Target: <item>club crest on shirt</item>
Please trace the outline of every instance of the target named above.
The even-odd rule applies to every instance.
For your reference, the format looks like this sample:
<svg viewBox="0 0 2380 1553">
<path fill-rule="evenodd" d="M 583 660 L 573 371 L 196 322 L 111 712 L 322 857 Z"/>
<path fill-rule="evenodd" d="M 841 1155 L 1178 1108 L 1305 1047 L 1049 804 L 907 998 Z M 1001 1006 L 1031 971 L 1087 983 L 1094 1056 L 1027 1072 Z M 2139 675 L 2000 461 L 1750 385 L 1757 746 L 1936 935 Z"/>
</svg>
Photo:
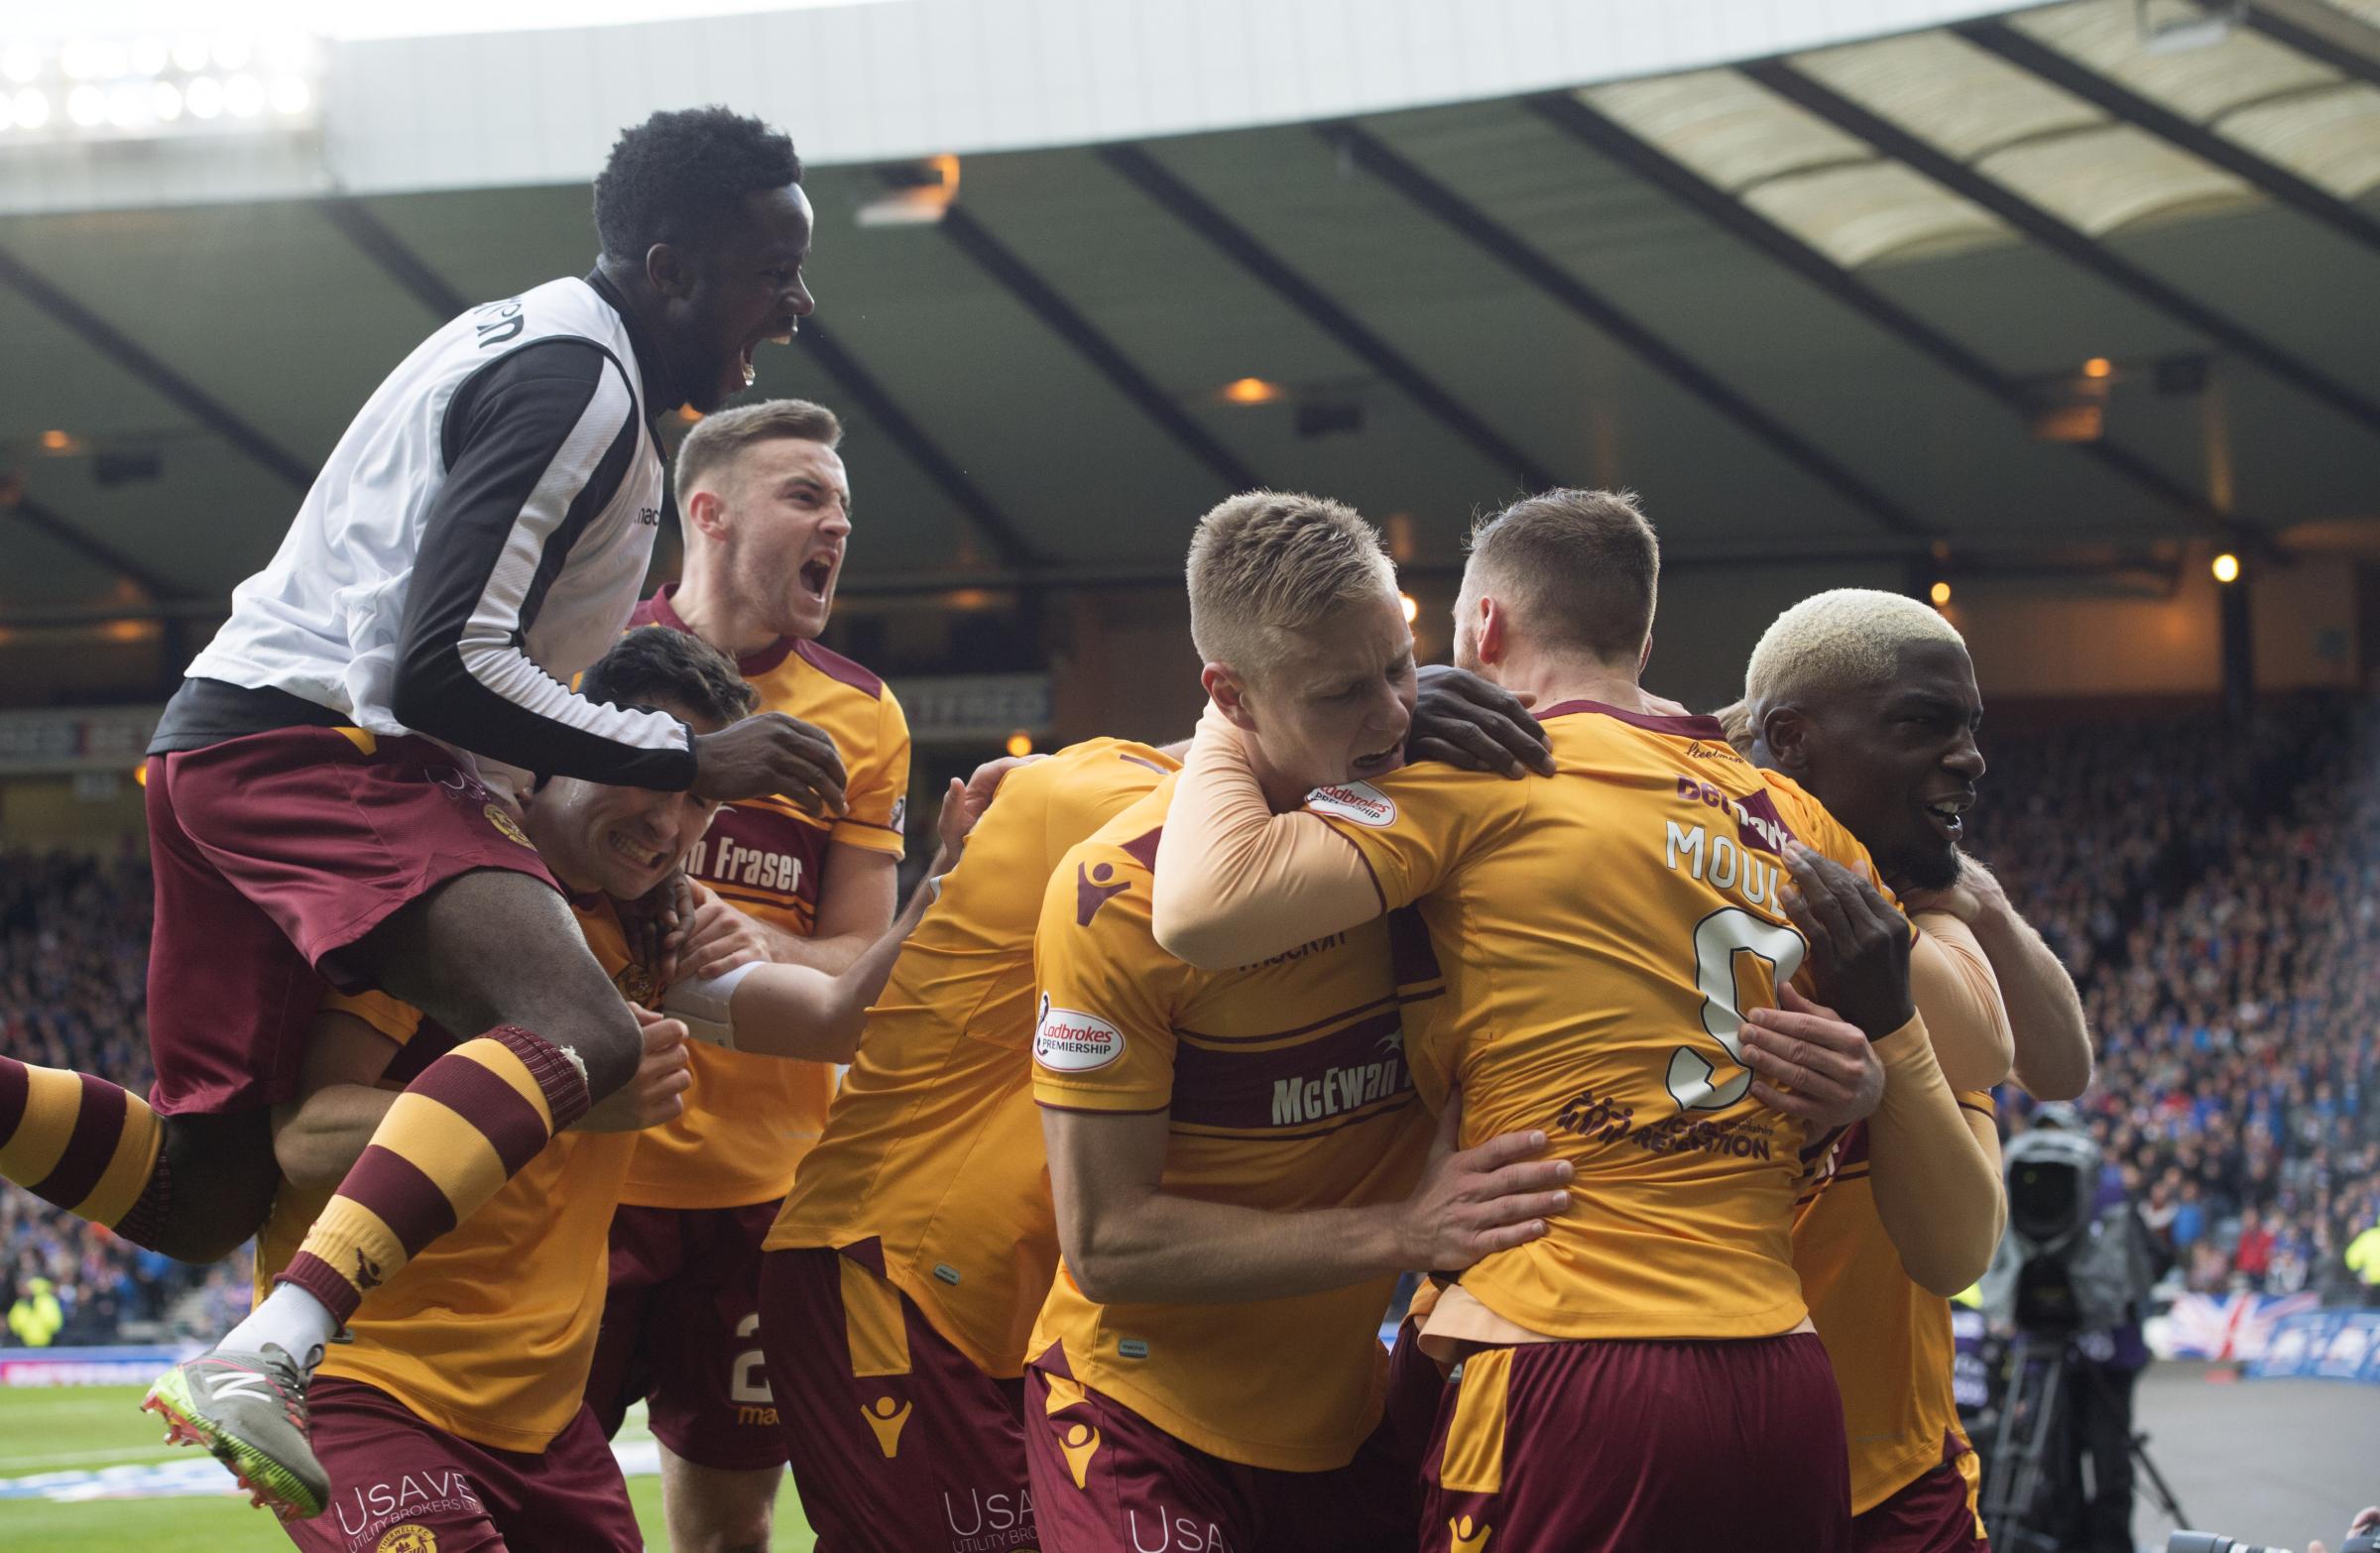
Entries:
<svg viewBox="0 0 2380 1553">
<path fill-rule="evenodd" d="M 483 808 L 483 815 L 494 828 L 509 839 L 525 847 L 534 847 L 534 843 L 519 823 L 497 803 L 489 802 Z"/>
<path fill-rule="evenodd" d="M 658 989 L 653 973 L 642 964 L 631 962 L 613 977 L 614 984 L 625 1000 L 633 1004 L 651 1006 Z"/>
<path fill-rule="evenodd" d="M 418 1523 L 409 1523 L 392 1528 L 378 1543 L 377 1553 L 436 1553 L 437 1540 L 433 1529 Z"/>
<path fill-rule="evenodd" d="M 1033 1048 L 1035 1062 L 1054 1071 L 1072 1073 L 1094 1071 L 1108 1066 L 1123 1055 L 1126 1038 L 1114 1024 L 1094 1015 L 1053 1007 L 1044 993 L 1036 1025 Z"/>
<path fill-rule="evenodd" d="M 1384 828 L 1395 823 L 1398 810 L 1393 800 L 1368 783 L 1358 781 L 1317 787 L 1308 794 L 1305 803 L 1309 810 L 1339 817 L 1372 828 Z"/>
</svg>

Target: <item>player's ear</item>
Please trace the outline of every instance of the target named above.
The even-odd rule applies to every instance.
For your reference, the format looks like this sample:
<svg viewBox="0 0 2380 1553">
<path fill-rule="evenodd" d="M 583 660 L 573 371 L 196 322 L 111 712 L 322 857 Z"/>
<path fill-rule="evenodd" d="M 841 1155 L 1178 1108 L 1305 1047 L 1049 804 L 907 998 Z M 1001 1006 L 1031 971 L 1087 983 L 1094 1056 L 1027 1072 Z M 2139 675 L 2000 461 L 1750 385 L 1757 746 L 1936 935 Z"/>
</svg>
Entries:
<svg viewBox="0 0 2380 1553">
<path fill-rule="evenodd" d="M 683 252 L 674 246 L 666 243 L 654 245 L 646 255 L 645 270 L 648 281 L 657 293 L 670 299 L 681 300 L 690 296 L 694 288 L 694 276 Z"/>
<path fill-rule="evenodd" d="M 699 488 L 689 494 L 685 504 L 684 519 L 687 526 L 714 540 L 725 538 L 724 502 L 715 492 Z"/>
<path fill-rule="evenodd" d="M 1508 629 L 1510 617 L 1504 606 L 1492 596 L 1484 594 L 1476 601 L 1478 633 L 1475 644 L 1480 662 L 1484 665 L 1493 665 L 1502 661 L 1508 654 Z"/>
<path fill-rule="evenodd" d="M 1755 727 L 1759 742 L 1765 746 L 1775 768 L 1789 776 L 1804 776 L 1810 769 L 1812 759 L 1811 740 L 1813 732 L 1811 722 L 1801 710 L 1788 703 L 1760 708 Z"/>
<path fill-rule="evenodd" d="M 1202 667 L 1201 681 L 1214 705 L 1237 727 L 1245 731 L 1255 731 L 1254 719 L 1246 702 L 1244 683 L 1228 664 L 1210 661 Z"/>
</svg>

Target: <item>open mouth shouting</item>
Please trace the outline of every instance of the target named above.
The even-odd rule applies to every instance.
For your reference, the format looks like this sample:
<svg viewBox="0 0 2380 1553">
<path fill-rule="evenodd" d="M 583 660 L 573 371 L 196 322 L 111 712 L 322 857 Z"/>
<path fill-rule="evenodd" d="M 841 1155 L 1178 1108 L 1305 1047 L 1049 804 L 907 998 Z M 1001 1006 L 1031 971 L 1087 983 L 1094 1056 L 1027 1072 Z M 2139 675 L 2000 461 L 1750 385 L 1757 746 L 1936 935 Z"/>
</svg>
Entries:
<svg viewBox="0 0 2380 1553">
<path fill-rule="evenodd" d="M 799 583 L 805 602 L 823 607 L 829 600 L 839 568 L 841 553 L 839 549 L 830 548 L 815 553 L 803 563 L 798 573 Z"/>
<path fill-rule="evenodd" d="M 756 353 L 762 344 L 789 345 L 798 329 L 797 320 L 785 320 L 769 332 L 758 335 L 744 344 L 737 358 L 744 390 L 752 388 L 757 380 Z"/>
<path fill-rule="evenodd" d="M 1951 846 L 1956 846 L 1962 838 L 1964 827 L 1963 815 L 1974 802 L 1974 791 L 1970 788 L 1925 799 L 1921 805 L 1929 821 Z"/>
<path fill-rule="evenodd" d="M 1401 742 L 1383 751 L 1356 758 L 1351 764 L 1352 775 L 1357 780 L 1384 775 L 1399 768 L 1404 762 L 1403 746 Z"/>
</svg>

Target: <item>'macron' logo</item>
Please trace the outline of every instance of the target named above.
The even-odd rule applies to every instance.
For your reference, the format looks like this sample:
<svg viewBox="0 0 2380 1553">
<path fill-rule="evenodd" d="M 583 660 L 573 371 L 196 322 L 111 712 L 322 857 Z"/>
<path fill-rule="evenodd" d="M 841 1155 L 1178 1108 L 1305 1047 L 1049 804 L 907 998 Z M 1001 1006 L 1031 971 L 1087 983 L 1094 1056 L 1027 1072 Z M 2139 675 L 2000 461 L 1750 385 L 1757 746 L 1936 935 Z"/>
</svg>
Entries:
<svg viewBox="0 0 2380 1553">
<path fill-rule="evenodd" d="M 1109 884 L 1116 872 L 1111 864 L 1102 862 L 1094 866 L 1078 865 L 1077 896 L 1078 926 L 1087 926 L 1105 902 L 1130 889 L 1130 880 Z"/>
</svg>

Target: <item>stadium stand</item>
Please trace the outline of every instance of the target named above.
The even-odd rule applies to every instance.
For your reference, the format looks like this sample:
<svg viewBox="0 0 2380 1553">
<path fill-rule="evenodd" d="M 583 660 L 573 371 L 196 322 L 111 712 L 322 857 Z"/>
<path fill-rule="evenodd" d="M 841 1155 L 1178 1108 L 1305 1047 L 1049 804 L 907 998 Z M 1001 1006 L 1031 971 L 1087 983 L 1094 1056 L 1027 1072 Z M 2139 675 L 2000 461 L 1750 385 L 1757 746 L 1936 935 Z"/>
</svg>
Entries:
<svg viewBox="0 0 2380 1553">
<path fill-rule="evenodd" d="M 136 857 L 107 861 L 62 853 L 9 855 L 0 867 L 0 1049 L 25 1060 L 103 1073 L 139 1088 L 149 1082 L 144 986 L 151 903 L 148 868 Z M 50 1339 L 60 1346 L 211 1332 L 225 1313 L 246 1309 L 249 1284 L 244 1260 L 199 1270 L 128 1244 L 104 1229 L 63 1213 L 11 1185 L 0 1189 L 0 1306 L 12 1310 L 37 1278 L 53 1284 L 63 1321 Z M 12 1329 L 4 1341 L 15 1346 L 23 1339 Z"/>
<path fill-rule="evenodd" d="M 2380 1079 L 2380 703 L 2312 697 L 2276 702 L 2245 739 L 2228 736 L 2212 711 L 1995 736 L 1974 844 L 2077 974 L 2100 1048 L 2099 1076 L 2082 1104 L 2149 1225 L 2176 1255 L 2176 1288 L 2354 1294 L 2342 1254 L 2354 1236 L 2380 1222 L 2380 1110 L 2367 1103 Z M 148 1078 L 141 1020 L 150 884 L 141 862 L 53 854 L 10 856 L 0 877 L 0 1049 L 30 1061 L 85 1068 L 141 1084 Z M 246 1304 L 246 1264 L 183 1268 L 0 1184 L 0 1309 L 35 1276 L 53 1280 L 66 1321 L 58 1342 L 94 1342 L 214 1331 Z"/>
</svg>

